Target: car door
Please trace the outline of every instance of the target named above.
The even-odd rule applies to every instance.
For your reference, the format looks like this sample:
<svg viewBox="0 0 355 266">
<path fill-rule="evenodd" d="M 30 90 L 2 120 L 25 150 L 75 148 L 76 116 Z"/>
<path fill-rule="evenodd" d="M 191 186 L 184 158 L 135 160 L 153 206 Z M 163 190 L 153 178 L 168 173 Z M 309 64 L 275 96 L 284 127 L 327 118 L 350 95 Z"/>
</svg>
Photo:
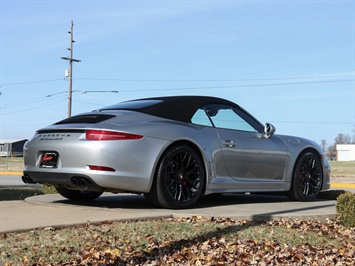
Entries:
<svg viewBox="0 0 355 266">
<path fill-rule="evenodd" d="M 219 139 L 221 143 L 223 157 L 229 176 L 238 181 L 275 180 L 284 180 L 288 154 L 286 146 L 283 140 L 274 135 L 269 138 L 264 137 L 263 129 L 261 125 L 256 119 L 240 108 L 226 105 L 216 104 L 205 106 L 206 111 L 210 118 L 218 133 Z"/>
</svg>

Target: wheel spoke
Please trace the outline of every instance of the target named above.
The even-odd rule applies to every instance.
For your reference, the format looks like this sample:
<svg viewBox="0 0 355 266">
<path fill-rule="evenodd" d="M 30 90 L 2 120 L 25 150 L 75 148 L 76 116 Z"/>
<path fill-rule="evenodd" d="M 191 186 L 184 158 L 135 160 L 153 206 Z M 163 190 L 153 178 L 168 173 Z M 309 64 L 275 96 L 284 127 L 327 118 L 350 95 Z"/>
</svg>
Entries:
<svg viewBox="0 0 355 266">
<path fill-rule="evenodd" d="M 304 195 L 308 195 L 309 193 L 309 183 L 307 182 L 305 182 L 303 187 L 303 191 Z"/>
<path fill-rule="evenodd" d="M 186 181 L 191 187 L 191 188 L 195 189 L 199 188 L 197 187 L 200 181 L 200 179 L 198 175 L 196 178 L 192 179 L 191 180 L 189 176 L 186 177 Z"/>
<path fill-rule="evenodd" d="M 181 200 L 182 190 L 182 189 L 181 185 L 178 185 L 177 188 L 176 192 L 177 192 L 175 196 L 175 199 L 180 200 Z"/>
</svg>

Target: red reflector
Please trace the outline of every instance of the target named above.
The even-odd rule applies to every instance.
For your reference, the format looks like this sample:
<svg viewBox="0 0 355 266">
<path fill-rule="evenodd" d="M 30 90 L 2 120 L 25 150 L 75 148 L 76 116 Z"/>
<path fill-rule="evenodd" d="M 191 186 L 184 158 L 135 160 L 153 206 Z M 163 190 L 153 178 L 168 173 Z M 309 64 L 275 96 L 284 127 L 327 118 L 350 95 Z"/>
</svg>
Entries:
<svg viewBox="0 0 355 266">
<path fill-rule="evenodd" d="M 101 130 L 87 130 L 86 133 L 86 139 L 91 140 L 128 140 L 139 139 L 143 138 L 143 136 L 134 134 L 120 132 Z"/>
<path fill-rule="evenodd" d="M 92 170 L 104 171 L 115 172 L 115 169 L 109 167 L 103 166 L 99 166 L 89 165 L 89 169 Z"/>
</svg>

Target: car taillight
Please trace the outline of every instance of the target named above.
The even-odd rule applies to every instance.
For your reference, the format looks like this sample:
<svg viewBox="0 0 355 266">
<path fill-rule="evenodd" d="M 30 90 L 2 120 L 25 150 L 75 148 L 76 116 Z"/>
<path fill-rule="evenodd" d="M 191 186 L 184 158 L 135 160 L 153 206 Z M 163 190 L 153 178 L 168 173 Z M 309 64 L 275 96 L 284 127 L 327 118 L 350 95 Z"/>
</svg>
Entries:
<svg viewBox="0 0 355 266">
<path fill-rule="evenodd" d="M 110 167 L 102 166 L 90 165 L 88 166 L 90 170 L 104 171 L 115 172 L 115 169 L 114 169 Z"/>
<path fill-rule="evenodd" d="M 141 135 L 132 134 L 128 133 L 111 131 L 103 130 L 87 130 L 86 133 L 86 139 L 91 140 L 129 140 L 140 139 L 144 137 Z"/>
</svg>

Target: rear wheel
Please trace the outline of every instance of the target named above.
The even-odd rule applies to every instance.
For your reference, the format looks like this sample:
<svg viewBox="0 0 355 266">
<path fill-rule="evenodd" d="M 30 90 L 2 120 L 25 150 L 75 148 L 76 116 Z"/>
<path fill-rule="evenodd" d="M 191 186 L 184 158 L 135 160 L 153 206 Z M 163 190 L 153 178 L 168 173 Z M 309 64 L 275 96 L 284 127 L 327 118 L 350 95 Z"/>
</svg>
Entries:
<svg viewBox="0 0 355 266">
<path fill-rule="evenodd" d="M 158 168 L 151 191 L 145 195 L 146 198 L 155 204 L 167 208 L 188 208 L 195 204 L 203 192 L 205 179 L 205 171 L 203 162 L 198 154 L 188 145 L 177 145 L 170 148 L 163 156 L 158 166 Z"/>
<path fill-rule="evenodd" d="M 316 198 L 320 191 L 322 186 L 323 178 L 323 173 L 320 159 L 317 155 L 311 152 L 306 152 L 299 158 L 296 164 L 294 172 L 290 191 L 288 191 L 287 195 L 290 199 L 300 201 L 310 201 Z"/>
<path fill-rule="evenodd" d="M 74 190 L 63 187 L 57 187 L 56 189 L 59 194 L 64 197 L 71 200 L 82 201 L 90 201 L 95 199 L 99 197 L 104 192 L 92 191 L 78 190 Z"/>
</svg>

